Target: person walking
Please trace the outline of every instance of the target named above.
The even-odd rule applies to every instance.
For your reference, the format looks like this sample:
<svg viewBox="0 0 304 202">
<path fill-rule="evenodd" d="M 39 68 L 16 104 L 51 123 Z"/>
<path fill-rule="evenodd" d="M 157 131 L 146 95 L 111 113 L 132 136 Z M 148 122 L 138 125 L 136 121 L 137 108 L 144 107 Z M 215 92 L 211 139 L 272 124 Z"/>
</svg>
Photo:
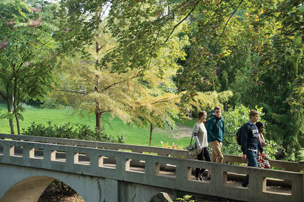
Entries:
<svg viewBox="0 0 304 202">
<path fill-rule="evenodd" d="M 207 112 L 206 111 L 202 111 L 198 113 L 198 120 L 196 124 L 194 125 L 193 134 L 194 139 L 196 144 L 201 151 L 197 156 L 198 161 L 199 160 L 203 160 L 204 157 L 206 161 L 210 161 L 210 158 L 208 150 L 207 131 L 204 124 L 206 121 L 207 116 Z M 202 181 L 203 181 L 203 179 L 202 175 L 205 169 L 196 168 L 195 176 L 197 180 Z"/>
<path fill-rule="evenodd" d="M 223 158 L 224 158 L 221 150 L 222 146 L 222 143 L 224 139 L 224 121 L 223 121 L 221 116 L 222 112 L 221 108 L 218 106 L 217 105 L 214 109 L 214 116 L 211 117 L 207 122 L 206 127 L 208 135 L 208 140 L 209 144 L 212 149 L 211 162 L 223 163 Z"/>
<path fill-rule="evenodd" d="M 263 158 L 260 152 L 258 152 L 257 157 L 257 163 L 259 168 L 270 168 L 270 164 L 268 158 Z M 267 144 L 265 141 L 263 133 L 264 129 L 264 124 L 262 122 L 258 121 L 256 124 L 257 127 L 259 132 L 259 140 L 262 147 L 264 148 Z"/>
<path fill-rule="evenodd" d="M 249 113 L 249 121 L 241 127 L 240 131 L 240 135 L 241 139 L 240 138 L 241 143 L 241 147 L 243 154 L 242 158 L 244 161 L 247 160 L 247 165 L 251 167 L 258 167 L 257 160 L 257 154 L 258 150 L 261 153 L 262 157 L 266 157 L 263 151 L 263 148 L 260 143 L 259 138 L 259 132 L 256 123 L 258 121 L 259 117 L 259 113 L 255 110 L 251 110 Z M 242 184 L 243 187 L 247 187 L 249 182 L 249 175 L 247 175 L 244 180 Z"/>
</svg>

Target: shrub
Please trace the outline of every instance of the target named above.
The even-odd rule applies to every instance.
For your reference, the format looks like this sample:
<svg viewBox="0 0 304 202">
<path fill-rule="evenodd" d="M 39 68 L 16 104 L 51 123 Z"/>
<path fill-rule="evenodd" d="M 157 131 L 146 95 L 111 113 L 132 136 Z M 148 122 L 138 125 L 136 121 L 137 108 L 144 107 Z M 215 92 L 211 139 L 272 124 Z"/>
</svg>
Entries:
<svg viewBox="0 0 304 202">
<path fill-rule="evenodd" d="M 222 149 L 223 153 L 227 154 L 240 155 L 241 153 L 241 146 L 237 144 L 236 139 L 236 133 L 239 128 L 244 124 L 248 122 L 249 118 L 249 112 L 251 109 L 242 105 L 238 106 L 237 106 L 233 109 L 226 112 L 225 112 L 224 116 L 225 126 L 225 135 Z M 264 113 L 262 112 L 262 108 L 255 107 L 257 108 L 255 109 L 259 112 L 260 116 L 259 121 L 263 122 L 265 126 L 264 135 L 265 139 L 268 144 L 264 149 L 267 156 L 271 158 L 275 158 L 275 154 L 277 151 L 276 142 L 267 140 L 266 129 L 267 131 L 267 123 L 263 118 Z"/>
<path fill-rule="evenodd" d="M 60 138 L 76 139 L 83 140 L 95 141 L 108 142 L 123 143 L 125 142 L 123 136 L 117 136 L 117 138 L 115 138 L 109 135 L 104 132 L 100 132 L 94 131 L 89 128 L 89 126 L 81 124 L 72 125 L 69 123 L 67 123 L 61 126 L 54 125 L 50 122 L 49 121 L 47 126 L 46 126 L 42 124 L 36 124 L 35 122 L 21 133 L 24 135 L 37 136 L 49 137 Z"/>
</svg>

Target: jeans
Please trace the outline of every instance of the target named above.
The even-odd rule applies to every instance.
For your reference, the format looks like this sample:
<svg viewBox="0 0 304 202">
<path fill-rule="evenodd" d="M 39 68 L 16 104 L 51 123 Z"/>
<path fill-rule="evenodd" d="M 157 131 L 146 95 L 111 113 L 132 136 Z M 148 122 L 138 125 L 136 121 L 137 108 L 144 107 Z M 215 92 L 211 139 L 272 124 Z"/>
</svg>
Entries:
<svg viewBox="0 0 304 202">
<path fill-rule="evenodd" d="M 253 167 L 258 167 L 257 160 L 257 150 L 247 149 L 247 156 L 246 154 L 247 158 L 248 166 Z M 243 187 L 247 187 L 249 182 L 249 175 L 246 175 L 246 176 L 242 184 Z"/>
<path fill-rule="evenodd" d="M 204 157 L 206 161 L 210 161 L 210 155 L 209 157 L 208 147 L 204 147 L 201 152 L 197 157 L 198 160 L 203 160 L 203 156 Z M 198 177 L 200 173 L 203 173 L 205 169 L 196 168 L 196 171 L 195 176 Z"/>
</svg>

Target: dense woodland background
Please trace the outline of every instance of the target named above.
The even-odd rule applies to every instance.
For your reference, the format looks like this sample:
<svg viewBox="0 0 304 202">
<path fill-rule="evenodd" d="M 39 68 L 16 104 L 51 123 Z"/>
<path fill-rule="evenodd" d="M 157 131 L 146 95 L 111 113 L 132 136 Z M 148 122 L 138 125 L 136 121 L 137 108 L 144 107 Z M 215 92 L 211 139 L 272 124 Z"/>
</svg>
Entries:
<svg viewBox="0 0 304 202">
<path fill-rule="evenodd" d="M 304 6 L 301 0 L 237 0 L 233 1 L 223 0 L 72 0 L 51 1 L 30 0 L 1 0 L 0 6 L 0 98 L 6 109 L 0 110 L 1 122 L 7 121 L 11 134 L 21 134 L 21 126 L 23 118 L 24 104 L 40 104 L 40 107 L 61 109 L 66 108 L 95 114 L 95 132 L 101 135 L 103 126 L 102 117 L 110 115 L 138 127 L 148 128 L 151 136 L 154 128 L 176 128 L 176 121 L 194 118 L 198 110 L 210 110 L 217 105 L 223 106 L 226 125 L 225 152 L 232 153 L 237 146 L 234 139 L 236 129 L 248 119 L 247 112 L 253 108 L 259 110 L 266 125 L 270 148 L 276 148 L 272 153 L 277 159 L 298 160 L 303 159 L 304 136 L 304 63 L 303 59 L 304 29 Z"/>
</svg>

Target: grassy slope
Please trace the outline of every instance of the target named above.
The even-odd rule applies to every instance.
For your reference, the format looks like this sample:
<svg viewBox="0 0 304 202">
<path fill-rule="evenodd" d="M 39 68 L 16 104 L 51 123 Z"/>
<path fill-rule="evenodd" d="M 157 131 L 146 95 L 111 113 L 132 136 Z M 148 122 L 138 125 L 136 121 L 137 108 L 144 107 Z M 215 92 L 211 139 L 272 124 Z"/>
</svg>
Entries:
<svg viewBox="0 0 304 202">
<path fill-rule="evenodd" d="M 31 109 L 27 109 L 23 112 L 24 120 L 20 122 L 21 128 L 26 128 L 32 124 L 33 122 L 41 124 L 47 124 L 48 121 L 50 121 L 54 124 L 58 125 L 62 125 L 69 122 L 72 124 L 80 123 L 83 124 L 88 125 L 93 129 L 95 125 L 95 118 L 94 114 L 90 114 L 82 115 L 73 113 L 73 110 L 65 109 L 37 109 L 33 108 Z M 134 127 L 133 125 L 125 124 L 117 118 L 112 119 L 108 116 L 103 118 L 103 126 L 107 134 L 114 136 L 123 135 L 125 139 L 127 144 L 145 145 L 149 145 L 149 130 L 141 128 Z M 165 143 L 168 142 L 171 146 L 174 142 L 174 144 L 182 146 L 186 146 L 189 142 L 189 138 L 176 139 L 168 133 L 153 132 L 152 142 L 152 146 L 161 146 L 161 141 Z M 0 133 L 10 133 L 9 125 L 7 119 L 0 119 Z M 4 106 L 0 106 L 2 107 L 2 114 L 5 110 Z M 187 122 L 186 125 L 192 125 L 192 123 Z M 181 124 L 181 122 L 178 123 Z"/>
</svg>

